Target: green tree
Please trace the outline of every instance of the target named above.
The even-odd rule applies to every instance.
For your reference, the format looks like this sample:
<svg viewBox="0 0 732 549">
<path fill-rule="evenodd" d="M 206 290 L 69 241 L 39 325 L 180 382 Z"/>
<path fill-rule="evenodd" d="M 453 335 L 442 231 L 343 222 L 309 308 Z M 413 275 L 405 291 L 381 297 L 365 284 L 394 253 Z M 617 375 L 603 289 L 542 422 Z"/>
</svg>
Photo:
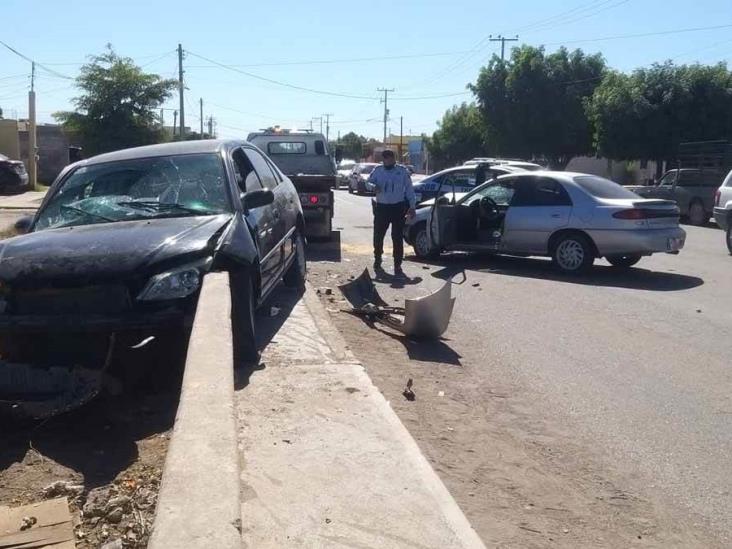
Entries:
<svg viewBox="0 0 732 549">
<path fill-rule="evenodd" d="M 160 142 L 163 138 L 156 116 L 156 110 L 171 94 L 176 85 L 176 80 L 162 80 L 158 75 L 145 73 L 129 58 L 119 57 L 109 44 L 102 55 L 92 56 L 89 63 L 83 66 L 75 82 L 83 93 L 73 100 L 76 111 L 55 113 L 54 117 L 63 124 L 65 129 L 78 135 L 87 156 L 123 148 Z"/>
<path fill-rule="evenodd" d="M 523 46 L 513 50 L 510 59 L 504 62 L 494 56 L 488 66 L 481 69 L 477 82 L 470 87 L 475 94 L 485 123 L 487 139 L 495 148 L 497 154 L 510 157 L 514 156 L 530 159 L 544 156 L 555 169 L 564 169 L 572 157 L 594 153 L 592 128 L 584 108 L 585 100 L 592 96 L 605 71 L 605 61 L 600 54 L 588 55 L 580 50 L 570 52 L 564 48 L 547 55 L 543 48 Z"/>
<path fill-rule="evenodd" d="M 695 65 L 675 66 L 671 61 L 635 71 L 629 75 L 611 73 L 606 76 L 587 104 L 587 111 L 595 129 L 595 143 L 600 153 L 610 158 L 621 160 L 671 160 L 675 158 L 679 143 L 686 141 L 732 139 L 732 73 L 724 63 L 711 66 Z"/>
<path fill-rule="evenodd" d="M 488 149 L 486 141 L 486 131 L 477 106 L 473 103 L 463 103 L 458 106 L 453 106 L 450 110 L 446 111 L 436 130 L 428 142 L 428 149 L 431 156 L 431 164 L 436 169 L 441 169 L 459 164 L 465 161 L 478 156 L 486 156 Z"/>
<path fill-rule="evenodd" d="M 363 156 L 363 146 L 366 141 L 364 137 L 360 136 L 353 132 L 349 132 L 341 137 L 339 146 L 340 146 L 343 152 L 343 158 L 355 160 L 360 160 Z"/>
</svg>

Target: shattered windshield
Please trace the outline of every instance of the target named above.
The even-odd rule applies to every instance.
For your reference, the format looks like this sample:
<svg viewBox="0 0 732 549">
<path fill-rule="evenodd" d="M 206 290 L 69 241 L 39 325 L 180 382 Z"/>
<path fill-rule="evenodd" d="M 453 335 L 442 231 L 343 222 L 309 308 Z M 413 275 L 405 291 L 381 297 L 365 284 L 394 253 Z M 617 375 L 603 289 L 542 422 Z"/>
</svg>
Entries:
<svg viewBox="0 0 732 549">
<path fill-rule="evenodd" d="M 41 212 L 35 226 L 36 230 L 51 228 L 142 219 L 199 215 L 214 215 L 231 211 L 222 159 L 214 153 L 206 153 L 137 159 L 80 167 L 65 179 L 59 191 Z"/>
</svg>

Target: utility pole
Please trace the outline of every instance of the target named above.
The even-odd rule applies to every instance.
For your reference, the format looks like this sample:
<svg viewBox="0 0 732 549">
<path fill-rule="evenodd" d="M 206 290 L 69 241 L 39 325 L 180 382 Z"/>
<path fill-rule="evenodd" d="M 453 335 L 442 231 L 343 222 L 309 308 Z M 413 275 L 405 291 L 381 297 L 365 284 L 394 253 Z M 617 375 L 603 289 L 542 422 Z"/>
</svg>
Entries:
<svg viewBox="0 0 732 549">
<path fill-rule="evenodd" d="M 491 35 L 488 39 L 492 42 L 496 42 L 501 41 L 501 61 L 503 62 L 505 58 L 505 42 L 519 41 L 519 38 L 517 34 L 514 38 L 506 38 L 499 34 L 495 39 Z"/>
<path fill-rule="evenodd" d="M 35 191 L 37 183 L 37 154 L 36 131 L 36 98 L 34 89 L 35 71 L 35 62 L 32 62 L 31 87 L 29 94 L 29 126 L 28 130 L 29 142 L 29 156 L 28 161 L 30 185 Z"/>
<path fill-rule="evenodd" d="M 403 116 L 400 116 L 400 143 L 399 147 L 400 161 L 403 161 Z"/>
<path fill-rule="evenodd" d="M 208 121 L 208 129 L 209 137 L 212 138 L 213 138 L 213 117 L 211 116 L 209 116 Z"/>
<path fill-rule="evenodd" d="M 378 88 L 377 91 L 384 93 L 384 97 L 382 101 L 384 104 L 384 115 L 383 122 L 384 130 L 383 134 L 384 136 L 383 140 L 384 146 L 386 146 L 387 136 L 387 125 L 389 112 L 388 107 L 388 93 L 393 92 L 395 89 Z"/>
<path fill-rule="evenodd" d="M 203 131 L 204 133 L 204 128 L 203 107 L 203 100 L 201 97 L 199 101 L 200 111 L 200 138 L 204 140 Z"/>
<path fill-rule="evenodd" d="M 330 129 L 329 123 L 329 118 L 334 115 L 331 113 L 326 113 L 321 116 L 325 117 L 326 121 L 326 142 L 330 141 L 329 140 L 329 127 Z M 321 117 L 321 121 L 322 123 L 322 119 Z"/>
<path fill-rule="evenodd" d="M 180 129 L 179 134 L 182 140 L 184 138 L 185 130 L 184 91 L 184 82 L 183 77 L 184 73 L 183 66 L 183 59 L 184 57 L 182 45 L 180 43 L 178 47 L 179 81 L 179 100 L 180 122 Z"/>
<path fill-rule="evenodd" d="M 174 115 L 173 130 L 172 132 L 174 138 L 176 134 L 177 121 L 178 111 L 176 110 L 174 110 Z"/>
</svg>

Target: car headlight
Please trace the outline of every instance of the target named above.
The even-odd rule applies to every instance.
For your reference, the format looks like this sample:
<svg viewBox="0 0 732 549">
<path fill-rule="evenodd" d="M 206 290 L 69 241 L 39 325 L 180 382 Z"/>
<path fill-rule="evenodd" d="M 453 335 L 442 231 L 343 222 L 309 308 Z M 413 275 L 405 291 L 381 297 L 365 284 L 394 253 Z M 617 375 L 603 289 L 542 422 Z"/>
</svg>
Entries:
<svg viewBox="0 0 732 549">
<path fill-rule="evenodd" d="M 200 286 L 202 277 L 201 268 L 208 263 L 189 265 L 159 274 L 152 277 L 138 296 L 137 299 L 143 301 L 148 301 L 178 299 L 186 297 L 192 294 L 198 290 Z"/>
</svg>

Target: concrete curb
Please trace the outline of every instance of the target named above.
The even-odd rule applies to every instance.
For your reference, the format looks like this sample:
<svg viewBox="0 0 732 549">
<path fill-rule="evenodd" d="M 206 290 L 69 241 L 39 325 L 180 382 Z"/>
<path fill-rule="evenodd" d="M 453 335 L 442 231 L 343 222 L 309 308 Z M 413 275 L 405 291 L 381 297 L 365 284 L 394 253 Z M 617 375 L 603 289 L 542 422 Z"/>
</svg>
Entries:
<svg viewBox="0 0 732 549">
<path fill-rule="evenodd" d="M 413 438 L 379 390 L 374 387 L 372 401 L 389 424 L 402 444 L 406 455 L 421 478 L 424 486 L 434 497 L 446 521 L 465 548 L 485 549 L 485 545 L 473 528 L 437 474 L 424 456 Z M 358 364 L 365 384 L 373 385 L 364 367 L 357 361 L 347 345 L 343 337 L 333 324 L 327 312 L 309 282 L 304 297 L 305 303 L 323 337 L 336 355 L 341 355 L 344 361 Z"/>
<path fill-rule="evenodd" d="M 189 346 L 179 405 L 164 469 L 152 536 L 148 547 L 152 549 L 183 548 L 192 549 L 196 548 L 241 549 L 242 543 L 240 528 L 239 458 L 234 401 L 233 354 L 230 313 L 231 307 L 228 274 L 210 273 L 204 279 Z"/>
</svg>

